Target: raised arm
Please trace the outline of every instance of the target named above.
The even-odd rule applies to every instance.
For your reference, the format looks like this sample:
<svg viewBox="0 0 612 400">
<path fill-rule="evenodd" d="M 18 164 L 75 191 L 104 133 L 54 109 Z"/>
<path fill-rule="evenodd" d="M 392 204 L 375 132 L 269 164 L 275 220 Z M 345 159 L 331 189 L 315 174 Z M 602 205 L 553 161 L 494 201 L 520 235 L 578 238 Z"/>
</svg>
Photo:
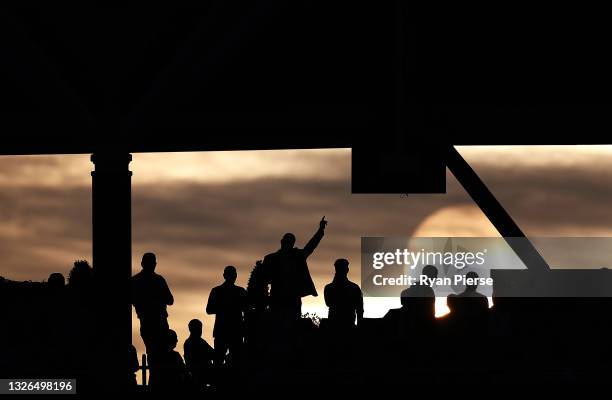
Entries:
<svg viewBox="0 0 612 400">
<path fill-rule="evenodd" d="M 320 242 L 324 235 L 324 231 L 328 221 L 325 220 L 325 216 L 324 215 L 319 224 L 319 228 L 313 236 L 309 241 L 304 247 L 303 250 L 305 258 L 307 258 L 313 252 Z"/>
</svg>

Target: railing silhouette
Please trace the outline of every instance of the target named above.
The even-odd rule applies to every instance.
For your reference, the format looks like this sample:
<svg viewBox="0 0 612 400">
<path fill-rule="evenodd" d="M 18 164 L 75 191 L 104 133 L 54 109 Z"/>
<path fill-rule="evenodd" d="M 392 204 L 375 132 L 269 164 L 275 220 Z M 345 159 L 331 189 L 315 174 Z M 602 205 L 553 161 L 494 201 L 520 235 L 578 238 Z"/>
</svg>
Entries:
<svg viewBox="0 0 612 400">
<path fill-rule="evenodd" d="M 147 371 L 151 370 L 150 369 L 150 365 L 149 367 L 147 360 L 147 356 L 146 354 L 142 354 L 141 360 L 141 364 L 140 364 L 138 369 L 142 371 L 141 380 L 141 385 L 139 385 L 145 387 L 148 385 L 147 378 Z"/>
</svg>

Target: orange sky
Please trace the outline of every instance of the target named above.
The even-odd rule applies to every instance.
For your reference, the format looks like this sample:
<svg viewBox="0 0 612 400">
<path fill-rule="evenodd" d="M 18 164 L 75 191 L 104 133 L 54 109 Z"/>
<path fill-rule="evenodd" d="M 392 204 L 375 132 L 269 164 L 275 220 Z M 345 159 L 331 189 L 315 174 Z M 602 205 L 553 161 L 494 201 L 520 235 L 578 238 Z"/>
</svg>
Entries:
<svg viewBox="0 0 612 400">
<path fill-rule="evenodd" d="M 448 194 L 437 195 L 350 195 L 350 150 L 320 150 L 192 153 L 134 154 L 131 166 L 133 173 L 133 271 L 137 272 L 142 252 L 153 251 L 158 255 L 158 272 L 165 276 L 175 295 L 175 305 L 169 308 L 171 326 L 178 332 L 180 343 L 186 338 L 187 322 L 193 318 L 203 319 L 206 338 L 210 340 L 213 320 L 204 314 L 204 306 L 211 287 L 220 283 L 223 266 L 233 263 L 239 270 L 238 284 L 245 285 L 252 265 L 266 254 L 275 251 L 284 232 L 294 232 L 302 246 L 314 231 L 321 216 L 325 214 L 330 223 L 325 237 L 309 263 L 319 293 L 333 275 L 333 261 L 341 256 L 351 261 L 351 278 L 359 283 L 360 236 L 497 236 L 496 231 L 454 179 L 448 174 Z M 73 260 L 79 258 L 91 259 L 90 163 L 88 155 L 0 157 L 0 251 L 3 256 L 0 275 L 17 280 L 44 280 L 52 272 L 67 273 Z M 461 148 L 460 151 L 528 235 L 609 236 L 612 232 L 612 217 L 606 208 L 612 197 L 612 146 L 497 147 Z M 399 305 L 397 299 L 368 299 L 365 306 L 366 316 L 381 316 L 389 307 Z M 305 299 L 304 310 L 326 315 L 323 299 L 319 297 Z M 140 351 L 143 345 L 138 335 L 138 322 L 134 321 L 134 343 Z"/>
</svg>

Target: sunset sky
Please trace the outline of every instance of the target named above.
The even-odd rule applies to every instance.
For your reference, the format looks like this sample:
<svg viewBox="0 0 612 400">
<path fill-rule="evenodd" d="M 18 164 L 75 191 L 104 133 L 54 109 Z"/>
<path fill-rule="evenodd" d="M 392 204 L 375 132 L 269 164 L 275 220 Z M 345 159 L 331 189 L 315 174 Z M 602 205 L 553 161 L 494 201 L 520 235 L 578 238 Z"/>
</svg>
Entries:
<svg viewBox="0 0 612 400">
<path fill-rule="evenodd" d="M 360 237 L 368 236 L 498 236 L 497 232 L 451 175 L 447 176 L 447 194 L 430 195 L 351 195 L 350 190 L 350 149 L 318 150 L 134 154 L 131 169 L 133 173 L 133 272 L 139 271 L 140 257 L 146 251 L 156 252 L 158 259 L 158 272 L 165 276 L 175 296 L 175 305 L 169 308 L 170 326 L 178 332 L 180 344 L 186 338 L 187 322 L 193 318 L 203 319 L 206 339 L 210 340 L 213 320 L 203 313 L 210 289 L 222 282 L 222 269 L 229 264 L 238 268 L 238 284 L 244 286 L 255 261 L 278 249 L 280 237 L 286 232 L 295 232 L 300 247 L 310 238 L 324 214 L 329 222 L 325 237 L 308 262 L 320 296 L 305 299 L 304 310 L 326 316 L 322 295 L 324 285 L 332 279 L 334 259 L 349 258 L 352 280 L 360 282 Z M 12 280 L 45 280 L 51 272 L 68 273 L 74 259 L 91 259 L 91 164 L 88 155 L 59 155 L 55 156 L 0 156 L 0 275 Z M 532 147 L 460 147 L 460 152 L 478 173 L 523 230 L 530 236 L 612 236 L 612 214 L 608 210 L 612 197 L 612 146 Z M 365 310 L 367 316 L 382 316 L 389 307 L 399 305 L 398 299 L 366 299 Z M 138 321 L 134 320 L 134 343 L 140 352 L 143 346 L 138 333 Z"/>
</svg>

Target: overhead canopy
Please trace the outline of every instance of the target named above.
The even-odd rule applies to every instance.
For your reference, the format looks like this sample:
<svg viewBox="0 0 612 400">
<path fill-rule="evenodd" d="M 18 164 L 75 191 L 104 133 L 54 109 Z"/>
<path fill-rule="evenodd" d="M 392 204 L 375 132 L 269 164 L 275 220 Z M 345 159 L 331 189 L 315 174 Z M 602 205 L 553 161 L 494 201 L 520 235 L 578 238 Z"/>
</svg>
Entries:
<svg viewBox="0 0 612 400">
<path fill-rule="evenodd" d="M 110 147 L 132 152 L 337 147 L 369 147 L 371 142 L 415 152 L 424 143 L 468 144 L 603 143 L 602 135 L 612 127 L 609 95 L 612 91 L 611 64 L 606 53 L 611 27 L 588 22 L 556 20 L 494 12 L 486 20 L 475 16 L 425 14 L 394 2 L 372 2 L 368 4 L 296 0 L 292 1 L 258 1 L 242 8 L 225 1 L 209 1 L 197 9 L 140 8 L 4 10 L 0 16 L 0 94 L 3 137 L 0 154 L 65 153 L 89 153 Z"/>
</svg>

